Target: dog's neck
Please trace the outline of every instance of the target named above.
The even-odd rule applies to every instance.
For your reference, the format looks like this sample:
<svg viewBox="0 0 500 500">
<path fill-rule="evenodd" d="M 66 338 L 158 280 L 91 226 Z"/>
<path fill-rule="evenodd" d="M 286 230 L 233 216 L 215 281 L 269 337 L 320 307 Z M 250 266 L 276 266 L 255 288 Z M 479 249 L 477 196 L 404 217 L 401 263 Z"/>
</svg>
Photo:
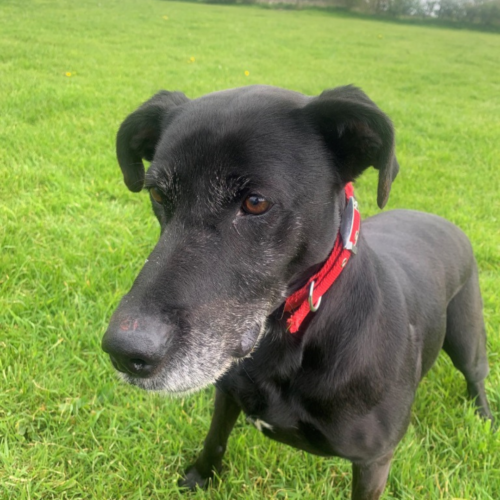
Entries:
<svg viewBox="0 0 500 500">
<path fill-rule="evenodd" d="M 342 212 L 341 221 L 334 246 L 329 256 L 319 271 L 312 275 L 304 286 L 300 288 L 287 298 L 284 308 L 285 313 L 291 314 L 287 320 L 288 329 L 291 334 L 298 333 L 302 324 L 308 315 L 317 311 L 320 307 L 323 294 L 327 292 L 343 271 L 352 255 L 356 253 L 360 227 L 360 216 L 354 196 L 353 184 L 349 183 L 345 187 L 345 197 L 343 201 L 344 208 Z"/>
</svg>

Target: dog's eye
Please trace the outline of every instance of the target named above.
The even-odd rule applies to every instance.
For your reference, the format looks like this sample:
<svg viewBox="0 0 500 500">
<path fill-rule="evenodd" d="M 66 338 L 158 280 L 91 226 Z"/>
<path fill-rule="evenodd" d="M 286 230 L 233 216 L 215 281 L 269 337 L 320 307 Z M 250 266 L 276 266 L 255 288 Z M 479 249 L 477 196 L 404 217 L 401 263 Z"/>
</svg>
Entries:
<svg viewBox="0 0 500 500">
<path fill-rule="evenodd" d="M 271 203 L 260 195 L 251 194 L 245 198 L 242 204 L 242 209 L 245 213 L 253 215 L 259 215 L 265 213 L 271 207 Z"/>
<path fill-rule="evenodd" d="M 150 189 L 150 193 L 152 197 L 156 202 L 161 204 L 163 203 L 163 199 L 161 194 L 160 193 L 157 189 L 153 187 L 153 188 Z"/>
</svg>

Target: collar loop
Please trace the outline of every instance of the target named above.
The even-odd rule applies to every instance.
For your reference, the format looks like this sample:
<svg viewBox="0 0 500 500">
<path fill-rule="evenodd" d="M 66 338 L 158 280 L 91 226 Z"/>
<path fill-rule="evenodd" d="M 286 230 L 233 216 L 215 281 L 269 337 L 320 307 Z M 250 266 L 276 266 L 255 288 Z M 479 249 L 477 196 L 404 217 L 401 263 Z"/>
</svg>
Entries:
<svg viewBox="0 0 500 500">
<path fill-rule="evenodd" d="M 313 294 L 315 282 L 313 280 L 310 285 L 309 292 L 309 296 L 308 300 L 310 309 L 311 312 L 315 312 L 319 309 L 321 302 L 322 296 L 320 296 L 317 300 L 317 302 L 315 306 L 313 303 Z"/>
</svg>

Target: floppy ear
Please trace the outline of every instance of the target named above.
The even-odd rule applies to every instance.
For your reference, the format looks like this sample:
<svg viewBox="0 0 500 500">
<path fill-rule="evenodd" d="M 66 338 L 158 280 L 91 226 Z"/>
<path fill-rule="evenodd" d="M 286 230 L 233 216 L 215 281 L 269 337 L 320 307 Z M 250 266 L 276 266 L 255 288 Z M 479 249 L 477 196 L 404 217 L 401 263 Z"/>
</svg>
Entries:
<svg viewBox="0 0 500 500">
<path fill-rule="evenodd" d="M 364 171 L 367 167 L 372 166 L 379 170 L 377 203 L 380 208 L 384 207 L 388 199 L 392 182 L 399 171 L 399 166 L 394 153 L 394 129 L 391 121 L 368 97 L 362 90 L 350 85 L 325 91 L 319 96 L 311 100 L 304 110 L 314 125 L 324 137 L 327 145 L 332 152 L 337 162 L 342 181 L 347 183 L 353 180 Z"/>
<path fill-rule="evenodd" d="M 116 143 L 117 158 L 127 186 L 131 191 L 138 192 L 143 188 L 145 170 L 142 160 L 152 161 L 156 147 L 164 127 L 164 122 L 167 116 L 173 109 L 189 100 L 182 92 L 170 92 L 162 90 L 152 97 L 126 118 L 121 125 L 117 134 Z"/>
</svg>

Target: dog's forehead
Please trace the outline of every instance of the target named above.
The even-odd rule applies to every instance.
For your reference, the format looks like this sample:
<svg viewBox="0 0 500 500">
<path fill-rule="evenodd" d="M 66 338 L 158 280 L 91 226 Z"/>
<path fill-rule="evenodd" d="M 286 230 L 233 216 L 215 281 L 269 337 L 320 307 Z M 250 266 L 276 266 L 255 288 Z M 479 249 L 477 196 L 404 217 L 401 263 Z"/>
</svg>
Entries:
<svg viewBox="0 0 500 500">
<path fill-rule="evenodd" d="M 248 105 L 252 108 L 260 103 L 268 104 L 273 103 L 288 103 L 295 106 L 302 106 L 306 104 L 310 98 L 298 92 L 286 89 L 265 85 L 254 85 L 243 87 L 219 91 L 204 95 L 190 102 L 192 103 L 205 104 L 240 106 L 244 107 Z"/>
<path fill-rule="evenodd" d="M 297 146 L 297 134 L 302 133 L 297 128 L 297 121 L 293 116 L 293 111 L 305 106 L 309 98 L 299 93 L 266 86 L 253 86 L 240 89 L 227 90 L 210 94 L 186 103 L 168 123 L 157 146 L 154 161 L 146 177 L 170 189 L 174 184 L 179 186 L 189 184 L 192 191 L 195 184 L 220 192 L 235 189 L 237 185 L 250 179 L 257 183 L 271 182 L 282 169 L 282 164 Z"/>
<path fill-rule="evenodd" d="M 168 151 L 169 144 L 173 149 L 177 143 L 188 140 L 199 142 L 207 132 L 210 137 L 223 139 L 227 136 L 233 136 L 238 133 L 244 132 L 248 135 L 259 135 L 263 132 L 282 131 L 286 130 L 293 111 L 299 109 L 309 102 L 309 98 L 297 92 L 282 89 L 268 86 L 251 86 L 211 93 L 183 104 L 175 116 L 168 124 L 159 147 L 165 146 Z"/>
</svg>

